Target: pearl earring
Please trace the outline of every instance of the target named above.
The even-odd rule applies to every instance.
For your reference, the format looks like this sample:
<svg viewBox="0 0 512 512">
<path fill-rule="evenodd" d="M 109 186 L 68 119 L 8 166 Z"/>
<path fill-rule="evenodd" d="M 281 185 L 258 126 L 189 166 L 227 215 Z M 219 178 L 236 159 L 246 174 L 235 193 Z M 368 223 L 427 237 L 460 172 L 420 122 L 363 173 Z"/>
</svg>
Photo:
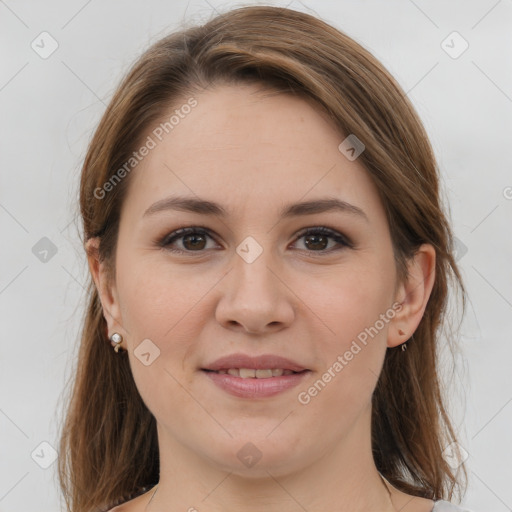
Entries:
<svg viewBox="0 0 512 512">
<path fill-rule="evenodd" d="M 114 348 L 114 352 L 118 353 L 120 348 L 121 348 L 121 344 L 123 340 L 122 336 L 118 333 L 113 333 L 110 337 L 111 344 Z"/>
</svg>

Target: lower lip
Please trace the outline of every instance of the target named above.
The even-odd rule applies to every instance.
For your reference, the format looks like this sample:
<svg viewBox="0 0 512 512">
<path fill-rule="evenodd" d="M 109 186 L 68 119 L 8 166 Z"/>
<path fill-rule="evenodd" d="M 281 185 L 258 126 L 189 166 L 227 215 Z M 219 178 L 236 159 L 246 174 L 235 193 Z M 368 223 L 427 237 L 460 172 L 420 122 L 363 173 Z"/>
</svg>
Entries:
<svg viewBox="0 0 512 512">
<path fill-rule="evenodd" d="M 202 371 L 220 388 L 234 396 L 245 398 L 264 398 L 276 395 L 298 385 L 310 372 L 309 370 L 300 373 L 260 379 L 256 378 L 243 378 L 234 376 L 227 374 L 221 374 L 210 371 Z"/>
</svg>

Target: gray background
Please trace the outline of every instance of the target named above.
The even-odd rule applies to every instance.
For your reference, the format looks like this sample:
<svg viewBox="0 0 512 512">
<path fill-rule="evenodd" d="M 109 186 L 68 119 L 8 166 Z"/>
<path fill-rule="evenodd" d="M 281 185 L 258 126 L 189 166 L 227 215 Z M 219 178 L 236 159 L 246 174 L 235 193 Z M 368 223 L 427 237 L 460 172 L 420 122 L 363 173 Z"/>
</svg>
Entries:
<svg viewBox="0 0 512 512">
<path fill-rule="evenodd" d="M 0 274 L 1 351 L 0 356 L 0 512 L 60 511 L 52 449 L 56 447 L 62 395 L 75 355 L 87 269 L 76 227 L 78 175 L 88 141 L 120 78 L 137 56 L 153 42 L 178 26 L 184 17 L 190 22 L 204 20 L 214 10 L 223 11 L 243 3 L 207 1 L 49 1 L 45 2 L 0 0 L 0 43 L 2 62 L 0 69 L 0 223 L 2 244 Z M 512 0 L 434 1 L 430 0 L 274 2 L 272 3 L 314 13 L 345 32 L 375 54 L 399 81 L 419 112 L 429 134 L 442 171 L 444 196 L 449 204 L 454 230 L 460 244 L 459 261 L 470 297 L 455 374 L 449 374 L 451 411 L 468 457 L 470 484 L 464 503 L 476 512 L 512 511 L 512 428 L 511 341 L 512 315 L 512 245 L 511 241 L 512 185 L 510 138 L 512 131 Z M 51 49 L 51 40 L 40 32 L 48 32 L 59 47 L 44 59 L 40 53 Z M 470 46 L 459 56 L 463 41 L 447 37 L 456 30 Z"/>
</svg>

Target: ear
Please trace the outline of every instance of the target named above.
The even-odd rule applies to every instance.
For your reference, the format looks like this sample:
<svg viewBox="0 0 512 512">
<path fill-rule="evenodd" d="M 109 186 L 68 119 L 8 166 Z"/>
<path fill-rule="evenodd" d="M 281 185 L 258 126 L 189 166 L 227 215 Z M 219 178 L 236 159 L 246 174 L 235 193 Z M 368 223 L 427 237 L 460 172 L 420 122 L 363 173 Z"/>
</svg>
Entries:
<svg viewBox="0 0 512 512">
<path fill-rule="evenodd" d="M 109 279 L 105 262 L 101 262 L 99 256 L 99 246 L 100 240 L 98 236 L 90 239 L 86 242 L 86 250 L 89 268 L 102 304 L 103 315 L 107 323 L 108 331 L 109 336 L 116 332 L 125 337 L 125 332 L 122 327 L 119 302 L 118 297 L 117 290 L 114 278 Z"/>
<path fill-rule="evenodd" d="M 402 306 L 393 319 L 388 334 L 388 347 L 395 347 L 403 343 L 409 339 L 417 328 L 422 318 L 432 290 L 435 280 L 435 271 L 436 253 L 434 247 L 430 244 L 422 244 L 408 264 L 408 275 L 405 282 L 399 286 L 395 300 L 399 302 Z M 399 330 L 404 331 L 404 335 L 399 335 Z"/>
</svg>

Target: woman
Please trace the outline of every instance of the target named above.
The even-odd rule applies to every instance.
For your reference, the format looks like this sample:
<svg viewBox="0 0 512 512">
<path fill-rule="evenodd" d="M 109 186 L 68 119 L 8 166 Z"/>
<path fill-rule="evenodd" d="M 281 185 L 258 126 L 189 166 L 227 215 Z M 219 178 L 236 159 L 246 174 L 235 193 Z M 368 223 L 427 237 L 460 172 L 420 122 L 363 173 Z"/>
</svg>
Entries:
<svg viewBox="0 0 512 512">
<path fill-rule="evenodd" d="M 443 403 L 436 358 L 451 278 L 465 299 L 465 290 L 453 256 L 453 235 L 440 203 L 437 164 L 422 124 L 401 88 L 373 56 L 345 34 L 311 16 L 288 9 L 258 6 L 236 9 L 160 40 L 140 58 L 117 90 L 90 144 L 83 168 L 80 195 L 85 247 L 92 279 L 76 375 L 61 441 L 59 475 L 69 511 L 113 510 L 117 512 L 185 510 L 303 510 L 435 512 L 463 510 L 450 503 L 466 472 L 458 459 L 456 437 Z"/>
</svg>

